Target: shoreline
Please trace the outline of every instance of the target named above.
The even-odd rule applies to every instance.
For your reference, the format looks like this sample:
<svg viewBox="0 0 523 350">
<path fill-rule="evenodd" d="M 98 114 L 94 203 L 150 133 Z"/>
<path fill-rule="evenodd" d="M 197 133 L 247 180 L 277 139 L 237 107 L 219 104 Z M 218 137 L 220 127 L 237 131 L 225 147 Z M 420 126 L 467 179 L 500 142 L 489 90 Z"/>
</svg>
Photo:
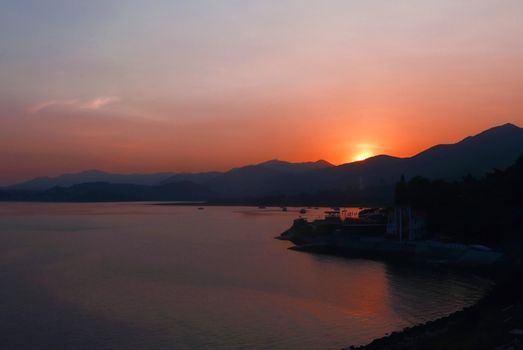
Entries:
<svg viewBox="0 0 523 350">
<path fill-rule="evenodd" d="M 500 261 L 483 264 L 462 265 L 458 264 L 439 264 L 434 265 L 455 269 L 463 269 L 481 277 L 487 278 L 493 282 L 492 286 L 487 290 L 484 296 L 472 305 L 456 311 L 449 315 L 397 331 L 375 339 L 365 345 L 352 345 L 342 350 L 406 350 L 425 349 L 432 350 L 441 349 L 456 350 L 481 349 L 512 350 L 523 349 L 523 244 L 514 241 L 513 244 L 498 248 L 505 257 Z M 274 238 L 292 241 L 296 245 L 287 249 L 319 254 L 333 255 L 349 258 L 359 257 L 373 260 L 388 261 L 399 263 L 409 261 L 427 265 L 427 259 L 410 259 L 402 253 L 391 256 L 385 254 L 373 244 L 362 251 L 360 241 L 350 242 L 332 240 L 311 236 L 307 239 L 297 237 L 292 228 Z M 307 234 L 307 230 L 299 232 Z"/>
<path fill-rule="evenodd" d="M 365 345 L 357 346 L 352 345 L 341 350 L 388 350 L 404 349 L 408 350 L 421 349 L 435 350 L 440 349 L 460 350 L 477 349 L 523 349 L 523 281 L 518 280 L 523 270 L 519 267 L 514 269 L 509 273 L 498 270 L 497 273 L 503 273 L 502 277 L 495 278 L 495 284 L 486 295 L 473 305 L 457 311 L 445 317 L 404 329 L 376 339 Z"/>
</svg>

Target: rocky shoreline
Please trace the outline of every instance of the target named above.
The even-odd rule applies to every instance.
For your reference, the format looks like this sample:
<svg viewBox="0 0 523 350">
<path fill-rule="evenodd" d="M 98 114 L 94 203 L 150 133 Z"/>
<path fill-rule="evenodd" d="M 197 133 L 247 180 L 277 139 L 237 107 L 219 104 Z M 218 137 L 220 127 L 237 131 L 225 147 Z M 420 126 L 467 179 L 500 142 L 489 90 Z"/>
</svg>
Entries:
<svg viewBox="0 0 523 350">
<path fill-rule="evenodd" d="M 501 259 L 482 264 L 460 264 L 456 261 L 450 264 L 442 264 L 448 268 L 463 268 L 494 281 L 493 286 L 482 299 L 475 304 L 442 318 L 392 333 L 362 346 L 351 346 L 343 350 L 394 350 L 435 349 L 466 350 L 470 349 L 523 350 L 523 244 L 514 242 L 512 246 L 498 247 L 505 253 Z M 316 228 L 302 220 L 296 220 L 292 227 L 276 238 L 291 241 L 297 245 L 289 249 L 315 253 L 353 257 L 357 256 L 402 262 L 409 260 L 402 249 L 399 254 L 393 255 L 376 248 L 376 238 L 369 238 L 369 244 L 361 249 L 363 238 L 349 241 L 340 239 L 336 240 L 336 235 L 321 235 Z M 400 245 L 400 243 L 384 241 L 384 245 Z M 420 263 L 428 263 L 429 259 L 422 258 Z M 326 231 L 332 230 L 327 226 Z"/>
<path fill-rule="evenodd" d="M 431 350 L 441 349 L 452 350 L 484 349 L 507 350 L 516 350 L 523 349 L 523 270 L 521 266 L 509 268 L 505 267 L 492 271 L 496 285 L 478 303 L 445 317 L 397 332 L 375 340 L 365 346 L 351 346 L 343 350 L 412 350 L 416 349 Z"/>
</svg>

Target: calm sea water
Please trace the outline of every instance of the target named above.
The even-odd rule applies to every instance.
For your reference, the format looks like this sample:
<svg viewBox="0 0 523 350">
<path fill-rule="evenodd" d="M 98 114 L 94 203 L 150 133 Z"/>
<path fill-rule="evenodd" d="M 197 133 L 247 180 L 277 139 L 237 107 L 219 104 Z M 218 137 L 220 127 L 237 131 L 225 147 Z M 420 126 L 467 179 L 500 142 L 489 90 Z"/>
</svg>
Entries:
<svg viewBox="0 0 523 350">
<path fill-rule="evenodd" d="M 482 296 L 488 283 L 476 277 L 462 273 L 395 266 L 368 260 L 353 260 L 289 251 L 290 243 L 272 239 L 290 225 L 297 212 L 241 207 L 208 207 L 202 210 L 192 207 L 146 205 L 142 203 L 78 204 L 28 204 L 9 203 L 0 205 L 0 349 L 334 349 L 367 342 L 386 333 L 445 315 L 472 303 Z"/>
</svg>

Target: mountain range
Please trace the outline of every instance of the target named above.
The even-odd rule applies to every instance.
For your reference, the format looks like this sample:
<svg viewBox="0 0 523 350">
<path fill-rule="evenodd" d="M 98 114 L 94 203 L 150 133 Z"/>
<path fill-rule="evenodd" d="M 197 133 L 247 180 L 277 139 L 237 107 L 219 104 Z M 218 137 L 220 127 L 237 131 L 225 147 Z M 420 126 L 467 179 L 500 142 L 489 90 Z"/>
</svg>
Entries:
<svg viewBox="0 0 523 350">
<path fill-rule="evenodd" d="M 296 163 L 274 160 L 232 169 L 225 172 L 135 174 L 115 174 L 94 170 L 54 177 L 41 177 L 1 189 L 0 200 L 49 200 L 72 201 L 129 200 L 215 200 L 220 201 L 288 196 L 297 196 L 307 194 L 338 192 L 351 194 L 364 192 L 375 193 L 378 187 L 385 196 L 390 196 L 395 183 L 403 176 L 409 178 L 417 175 L 435 179 L 439 178 L 449 180 L 458 179 L 466 175 L 480 176 L 495 169 L 504 169 L 511 165 L 523 152 L 523 129 L 511 124 L 497 126 L 453 144 L 436 145 L 412 157 L 402 158 L 385 155 L 379 155 L 365 160 L 336 166 L 323 160 L 312 162 Z"/>
</svg>

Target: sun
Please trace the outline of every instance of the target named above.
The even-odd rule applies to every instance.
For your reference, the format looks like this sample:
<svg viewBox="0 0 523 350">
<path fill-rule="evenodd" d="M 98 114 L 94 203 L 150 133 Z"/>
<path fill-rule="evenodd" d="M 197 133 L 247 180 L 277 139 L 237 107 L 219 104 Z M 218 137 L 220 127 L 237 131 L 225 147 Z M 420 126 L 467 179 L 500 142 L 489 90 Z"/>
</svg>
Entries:
<svg viewBox="0 0 523 350">
<path fill-rule="evenodd" d="M 357 155 L 353 157 L 353 161 L 362 161 L 373 156 L 373 155 L 374 154 L 369 151 L 363 151 L 357 154 Z"/>
<path fill-rule="evenodd" d="M 349 146 L 350 153 L 348 153 L 349 157 L 349 162 L 356 162 L 365 160 L 372 157 L 376 155 L 379 148 L 376 144 L 367 142 L 360 143 L 354 143 Z"/>
</svg>

